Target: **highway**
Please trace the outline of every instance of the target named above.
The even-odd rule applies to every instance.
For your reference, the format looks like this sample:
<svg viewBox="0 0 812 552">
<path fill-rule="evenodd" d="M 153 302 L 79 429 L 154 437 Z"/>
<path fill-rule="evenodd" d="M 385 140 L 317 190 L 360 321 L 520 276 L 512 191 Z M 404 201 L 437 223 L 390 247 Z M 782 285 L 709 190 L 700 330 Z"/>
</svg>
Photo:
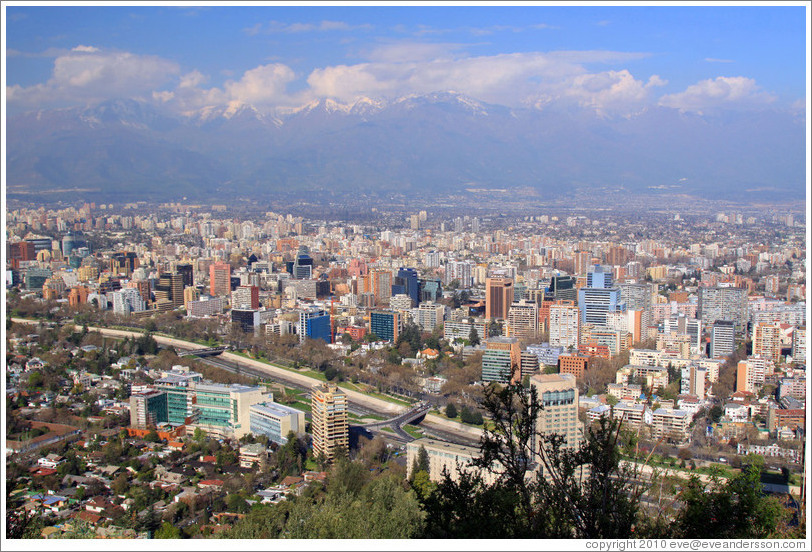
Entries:
<svg viewBox="0 0 812 552">
<path fill-rule="evenodd" d="M 251 359 L 229 352 L 224 352 L 219 357 L 206 357 L 205 362 L 219 361 L 228 362 L 235 371 L 238 367 L 244 373 L 281 382 L 289 386 L 309 391 L 314 385 L 324 382 L 309 376 L 264 362 Z M 426 434 L 436 438 L 466 445 L 478 445 L 483 430 L 428 413 L 420 425 Z M 390 418 L 402 414 L 407 407 L 353 390 L 342 387 L 342 391 L 346 394 L 352 409 L 360 414 L 372 413 Z M 184 350 L 194 350 L 202 348 L 200 344 L 166 336 L 151 334 L 158 344 Z M 141 337 L 143 332 L 111 329 L 91 326 L 88 330 L 113 338 Z M 17 318 L 11 318 L 13 322 L 36 325 L 42 321 Z M 383 435 L 393 435 L 385 431 Z"/>
</svg>

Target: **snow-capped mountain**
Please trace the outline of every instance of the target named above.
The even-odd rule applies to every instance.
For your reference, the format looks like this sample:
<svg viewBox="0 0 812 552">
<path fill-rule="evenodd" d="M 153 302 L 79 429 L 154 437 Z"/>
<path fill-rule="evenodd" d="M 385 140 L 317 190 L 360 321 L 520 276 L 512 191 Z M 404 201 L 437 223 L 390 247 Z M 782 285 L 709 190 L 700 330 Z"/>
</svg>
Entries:
<svg viewBox="0 0 812 552">
<path fill-rule="evenodd" d="M 416 194 L 454 193 L 476 183 L 477 187 L 534 190 L 541 196 L 558 196 L 585 189 L 620 188 L 636 194 L 665 184 L 672 192 L 708 197 L 736 197 L 748 189 L 768 189 L 788 197 L 804 197 L 804 121 L 791 113 L 765 112 L 703 117 L 657 106 L 634 117 L 611 119 L 582 110 L 514 109 L 486 103 L 451 91 L 395 98 L 360 97 L 348 103 L 324 98 L 302 106 L 269 112 L 241 102 L 209 106 L 179 114 L 136 100 L 112 100 L 92 106 L 26 113 L 7 120 L 7 180 L 9 193 L 71 188 L 92 189 L 96 197 L 124 198 L 149 190 L 163 198 L 215 196 L 225 194 L 273 195 L 297 190 L 314 194 L 351 194 L 360 189 L 405 192 Z"/>
</svg>

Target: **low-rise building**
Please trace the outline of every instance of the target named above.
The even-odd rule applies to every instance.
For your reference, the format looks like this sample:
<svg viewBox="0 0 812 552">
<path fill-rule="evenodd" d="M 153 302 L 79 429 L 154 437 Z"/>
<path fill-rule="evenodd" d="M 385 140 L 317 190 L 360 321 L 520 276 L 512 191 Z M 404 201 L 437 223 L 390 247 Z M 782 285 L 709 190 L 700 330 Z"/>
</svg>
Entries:
<svg viewBox="0 0 812 552">
<path fill-rule="evenodd" d="M 250 431 L 255 435 L 265 435 L 270 440 L 281 445 L 287 442 L 289 433 L 293 432 L 296 436 L 304 435 L 305 431 L 305 412 L 281 404 L 270 402 L 262 402 L 251 406 L 249 412 Z"/>
<path fill-rule="evenodd" d="M 254 443 L 240 446 L 239 462 L 241 468 L 251 468 L 257 465 L 263 465 L 267 459 L 267 449 L 262 443 Z"/>
<path fill-rule="evenodd" d="M 653 412 L 652 421 L 652 437 L 656 439 L 665 438 L 677 442 L 684 442 L 690 440 L 689 427 L 692 417 L 685 411 L 676 409 L 664 408 L 659 408 Z"/>
<path fill-rule="evenodd" d="M 444 471 L 448 473 L 452 480 L 459 481 L 460 471 L 471 473 L 477 473 L 483 477 L 485 483 L 489 485 L 496 481 L 496 476 L 487 470 L 472 466 L 473 459 L 480 457 L 479 448 L 466 446 L 425 438 L 421 438 L 407 444 L 407 477 L 411 477 L 411 471 L 417 459 L 421 447 L 425 449 L 428 455 L 429 463 L 429 479 L 436 482 L 442 481 Z"/>
</svg>

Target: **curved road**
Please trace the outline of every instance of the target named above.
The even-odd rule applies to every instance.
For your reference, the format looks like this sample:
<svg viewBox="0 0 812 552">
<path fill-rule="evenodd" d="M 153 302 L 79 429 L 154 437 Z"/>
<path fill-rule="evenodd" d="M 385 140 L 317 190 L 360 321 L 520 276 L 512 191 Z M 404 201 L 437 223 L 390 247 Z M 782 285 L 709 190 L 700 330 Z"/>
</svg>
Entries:
<svg viewBox="0 0 812 552">
<path fill-rule="evenodd" d="M 229 352 L 223 352 L 220 357 L 230 362 L 250 367 L 277 379 L 286 380 L 309 388 L 323 381 L 271 364 L 251 359 Z M 451 421 L 433 414 L 427 414 L 421 425 L 429 429 L 435 428 L 439 432 L 448 433 L 473 444 L 478 444 L 483 430 L 460 423 Z M 371 410 L 396 416 L 403 413 L 403 406 L 356 391 L 342 387 L 342 391 L 346 394 L 349 401 Z M 157 343 L 187 350 L 192 350 L 202 348 L 200 344 L 166 336 L 153 334 L 151 335 Z M 106 336 L 117 338 L 136 337 L 142 336 L 143 332 L 128 331 L 89 326 L 87 331 L 94 331 Z M 37 324 L 42 321 L 17 318 L 10 318 L 14 322 L 28 324 Z"/>
</svg>

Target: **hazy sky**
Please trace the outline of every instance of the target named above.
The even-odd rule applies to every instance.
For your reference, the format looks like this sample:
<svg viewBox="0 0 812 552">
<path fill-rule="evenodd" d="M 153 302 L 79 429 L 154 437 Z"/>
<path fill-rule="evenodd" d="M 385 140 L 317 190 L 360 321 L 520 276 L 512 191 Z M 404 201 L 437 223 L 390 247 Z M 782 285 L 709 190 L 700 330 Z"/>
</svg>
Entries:
<svg viewBox="0 0 812 552">
<path fill-rule="evenodd" d="M 451 90 L 488 102 L 513 106 L 574 107 L 625 115 L 656 104 L 699 113 L 725 109 L 801 109 L 806 101 L 806 7 L 800 3 L 786 6 L 550 6 L 332 6 L 284 7 L 271 5 L 178 7 L 122 6 L 77 7 L 20 6 L 4 3 L 6 98 L 9 112 L 91 103 L 110 98 L 135 97 L 183 111 L 237 100 L 266 109 L 297 106 L 326 96 L 349 103 L 359 96 L 382 97 Z"/>
</svg>

